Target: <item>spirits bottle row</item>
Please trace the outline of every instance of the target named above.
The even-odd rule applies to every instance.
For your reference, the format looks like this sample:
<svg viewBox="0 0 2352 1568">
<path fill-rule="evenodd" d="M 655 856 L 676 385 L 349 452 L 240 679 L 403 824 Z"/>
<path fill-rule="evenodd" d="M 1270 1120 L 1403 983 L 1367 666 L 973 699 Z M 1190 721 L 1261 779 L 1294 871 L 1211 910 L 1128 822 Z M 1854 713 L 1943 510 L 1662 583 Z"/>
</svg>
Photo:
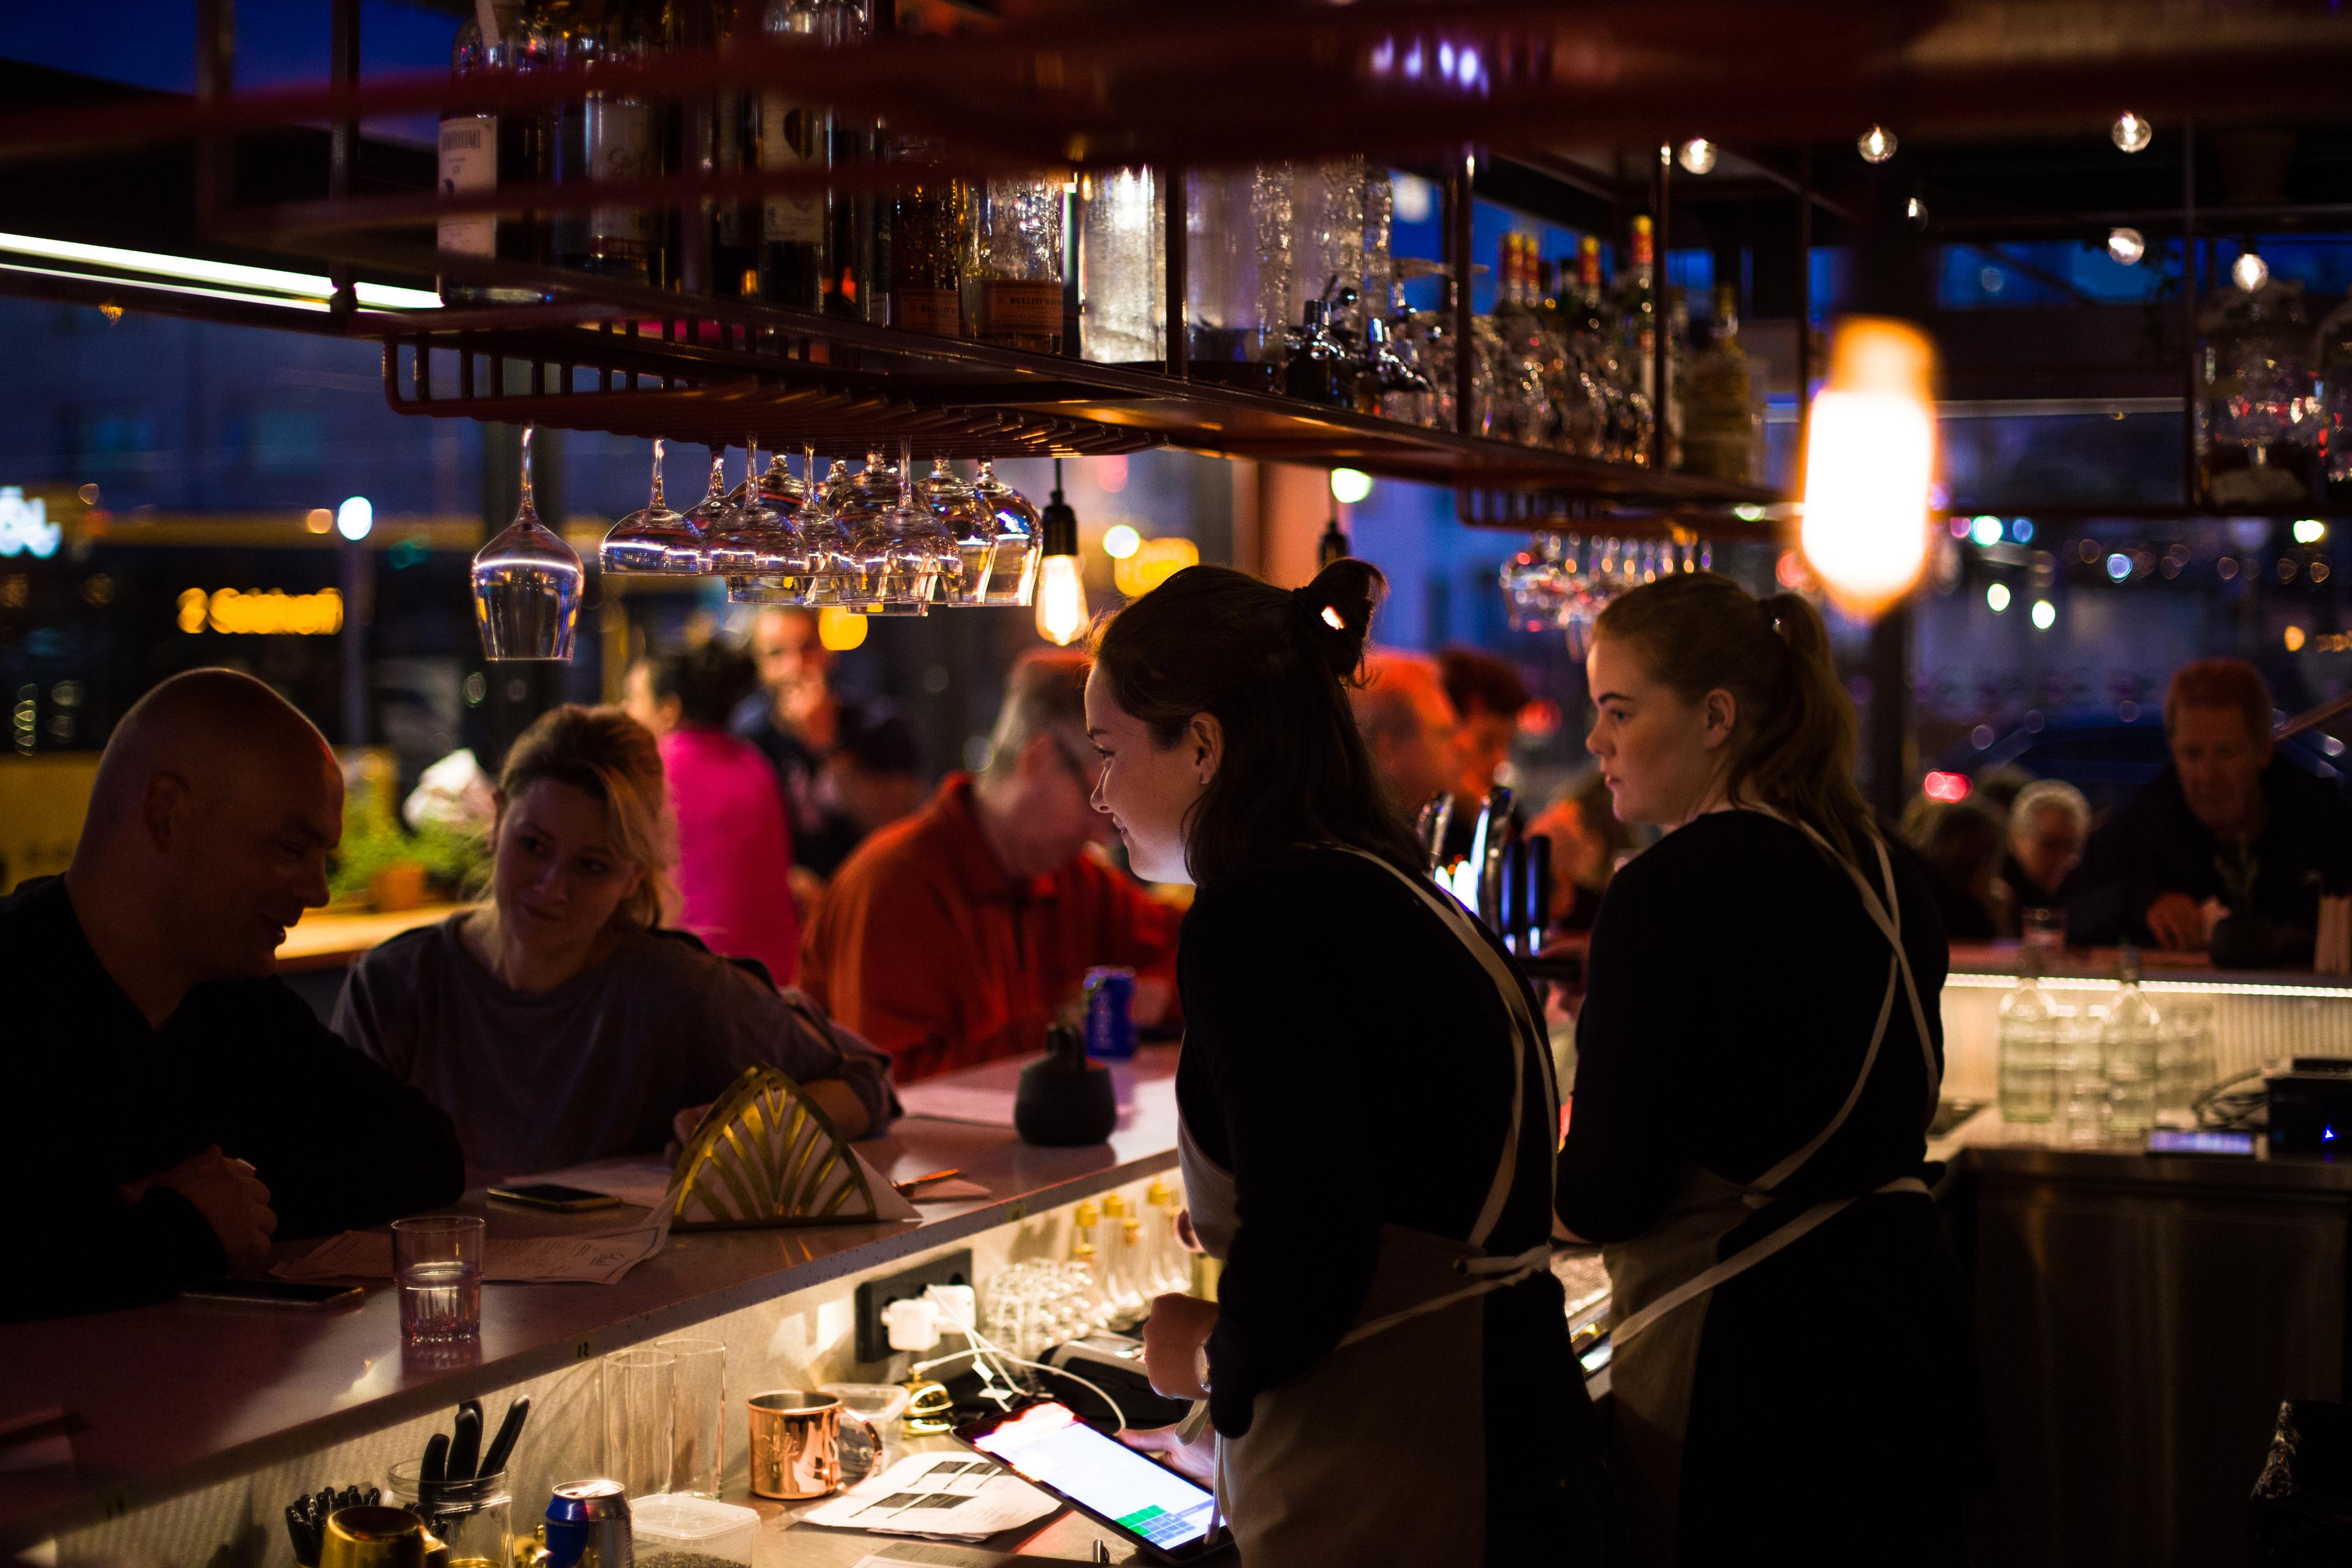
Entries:
<svg viewBox="0 0 2352 1568">
<path fill-rule="evenodd" d="M 925 141 L 764 89 L 670 101 L 593 89 L 552 110 L 450 115 L 440 123 L 440 179 L 445 193 L 774 171 L 807 174 L 806 184 L 678 211 L 621 187 L 609 202 L 556 212 L 449 216 L 437 233 L 443 253 L 573 269 L 659 289 L 688 289 L 920 332 L 1108 363 L 1163 363 L 1167 352 L 1167 223 L 1172 206 L 1183 215 L 1186 349 L 1194 376 L 1444 430 L 1456 427 L 1456 331 L 1445 269 L 1391 253 L 1396 194 L 1387 168 L 1360 157 L 1187 174 L 1180 204 L 1150 168 L 970 182 L 936 174 L 938 148 Z M 1470 429 L 1498 439 L 1625 463 L 1651 462 L 1659 409 L 1668 420 L 1670 462 L 1721 479 L 1760 479 L 1760 413 L 1729 303 L 1719 299 L 1700 344 L 1660 287 L 1649 219 L 1633 219 L 1623 260 L 1604 281 L 1602 244 L 1588 237 L 1576 258 L 1543 263 L 1530 236 L 1504 236 L 1493 311 L 1474 320 Z M 866 38 L 871 18 L 857 0 L 478 0 L 453 44 L 457 75 L 599 70 L 677 49 L 735 47 L 748 37 L 786 48 L 838 49 Z M 527 286 L 485 285 L 453 267 L 441 286 L 449 305 L 523 304 L 541 297 Z M 1438 309 L 1409 308 L 1402 285 L 1411 276 L 1439 276 Z M 879 160 L 892 164 L 886 188 L 833 175 Z M 1074 262 L 1077 342 L 1070 345 L 1066 270 Z M 1664 389 L 1654 350 L 1661 331 L 1670 337 Z"/>
<path fill-rule="evenodd" d="M 2313 329 L 2303 283 L 2278 278 L 2263 268 L 2245 270 L 2259 281 L 2251 290 L 2236 280 L 2216 290 L 2200 315 L 2198 436 L 2202 500 L 2216 506 L 2261 508 L 2352 502 L 2352 297 L 2348 297 Z"/>
</svg>

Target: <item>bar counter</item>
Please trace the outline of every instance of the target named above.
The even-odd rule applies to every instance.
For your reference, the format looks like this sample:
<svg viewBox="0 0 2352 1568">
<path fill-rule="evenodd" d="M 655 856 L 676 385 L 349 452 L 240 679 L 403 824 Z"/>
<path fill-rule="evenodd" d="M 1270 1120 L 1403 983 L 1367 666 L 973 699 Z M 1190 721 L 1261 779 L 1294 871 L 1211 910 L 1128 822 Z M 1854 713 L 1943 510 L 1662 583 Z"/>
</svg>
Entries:
<svg viewBox="0 0 2352 1568">
<path fill-rule="evenodd" d="M 893 1182 L 954 1166 L 990 1192 L 986 1198 L 920 1203 L 922 1221 L 673 1235 L 664 1250 L 614 1284 L 486 1285 L 479 1342 L 457 1352 L 402 1344 L 393 1286 L 376 1283 L 357 1308 L 324 1312 L 179 1301 L 81 1318 L 0 1326 L 0 1422 L 54 1406 L 66 1412 L 71 1463 L 26 1470 L 39 1445 L 0 1449 L 0 1554 L 54 1542 L 54 1563 L 200 1563 L 226 1548 L 240 1563 L 291 1563 L 278 1511 L 298 1494 L 331 1484 L 376 1484 L 389 1463 L 415 1458 L 461 1399 L 484 1398 L 494 1422 L 514 1394 L 530 1394 L 533 1413 L 511 1466 L 516 1524 L 526 1531 L 555 1482 L 600 1470 L 599 1358 L 631 1344 L 688 1331 L 728 1345 L 728 1498 L 744 1501 L 744 1396 L 762 1389 L 871 1379 L 880 1368 L 854 1362 L 852 1291 L 857 1280 L 960 1246 L 972 1247 L 978 1281 L 1011 1258 L 1067 1254 L 1066 1206 L 1172 1168 L 1176 1144 L 1175 1047 L 1157 1047 L 1119 1069 L 1121 1123 L 1107 1146 L 1047 1150 L 1023 1144 L 1010 1128 L 1012 1091 L 1023 1061 L 995 1063 L 902 1090 L 909 1114 L 886 1136 L 857 1146 Z M 636 1210 L 561 1216 L 485 1203 L 477 1189 L 458 1207 L 489 1215 L 494 1237 L 606 1231 Z"/>
</svg>

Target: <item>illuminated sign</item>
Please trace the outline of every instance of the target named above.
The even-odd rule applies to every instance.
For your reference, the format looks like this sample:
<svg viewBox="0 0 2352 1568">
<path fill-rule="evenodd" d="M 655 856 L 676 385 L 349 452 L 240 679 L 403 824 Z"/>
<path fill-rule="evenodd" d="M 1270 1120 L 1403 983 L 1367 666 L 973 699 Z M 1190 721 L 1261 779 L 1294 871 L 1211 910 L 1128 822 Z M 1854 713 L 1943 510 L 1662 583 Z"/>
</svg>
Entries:
<svg viewBox="0 0 2352 1568">
<path fill-rule="evenodd" d="M 177 597 L 177 623 L 182 632 L 194 634 L 205 631 L 234 635 L 334 635 L 343 627 L 343 605 L 341 593 L 332 587 L 308 594 L 289 595 L 280 590 L 249 591 L 224 588 L 208 594 L 201 588 L 188 588 Z"/>
<path fill-rule="evenodd" d="M 47 521 L 45 500 L 39 498 L 26 499 L 20 486 L 0 487 L 0 557 L 13 557 L 22 552 L 39 559 L 54 555 L 61 540 L 61 525 Z"/>
</svg>

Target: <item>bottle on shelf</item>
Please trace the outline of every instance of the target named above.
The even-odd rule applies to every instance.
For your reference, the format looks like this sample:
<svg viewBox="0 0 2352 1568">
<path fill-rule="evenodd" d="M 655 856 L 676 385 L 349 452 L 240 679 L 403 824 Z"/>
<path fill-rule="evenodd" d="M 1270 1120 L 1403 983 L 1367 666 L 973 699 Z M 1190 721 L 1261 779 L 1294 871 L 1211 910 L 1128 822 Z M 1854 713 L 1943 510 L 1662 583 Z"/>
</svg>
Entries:
<svg viewBox="0 0 2352 1568">
<path fill-rule="evenodd" d="M 887 322 L 886 286 L 889 271 L 887 254 L 889 204 L 870 188 L 829 189 L 825 199 L 826 232 L 823 309 L 830 315 L 879 324 Z M 840 169 L 875 163 L 882 155 L 883 132 L 877 122 L 835 113 L 826 118 L 828 167 Z M 815 0 L 816 41 L 827 49 L 853 47 L 869 39 L 873 26 L 871 10 L 859 0 Z"/>
<path fill-rule="evenodd" d="M 496 113 L 461 113 L 444 117 L 438 126 L 437 177 L 443 194 L 461 194 L 541 184 L 550 176 L 551 122 L 542 110 L 509 110 Z M 462 22 L 452 43 L 452 77 L 519 74 L 544 69 L 553 53 L 549 37 L 514 0 L 487 0 Z M 537 215 L 465 214 L 444 218 L 437 226 L 436 246 L 442 252 L 530 263 L 545 261 L 548 243 L 545 220 Z M 445 304 L 458 305 L 537 301 L 542 297 L 537 289 L 495 287 L 445 275 L 438 289 Z"/>
<path fill-rule="evenodd" d="M 1081 179 L 1078 258 L 1082 357 L 1101 363 L 1149 363 L 1165 361 L 1166 240 L 1159 176 L 1148 166 L 1092 171 Z"/>
<path fill-rule="evenodd" d="M 759 298 L 761 205 L 756 199 L 725 197 L 712 204 L 709 217 L 711 237 L 711 291 L 722 298 L 755 300 Z M 715 92 L 704 114 L 703 168 L 723 174 L 734 174 L 757 166 L 757 96 L 730 87 Z M 717 0 L 711 6 L 712 43 L 723 56 L 735 45 L 736 7 L 726 0 Z"/>
<path fill-rule="evenodd" d="M 827 195 L 819 189 L 767 192 L 759 208 L 759 296 L 767 303 L 813 311 L 822 307 L 826 276 Z M 762 91 L 749 101 L 749 149 L 760 170 L 795 172 L 825 168 L 830 132 L 827 116 L 779 92 Z M 820 6 L 812 0 L 771 0 L 761 17 L 761 31 L 770 43 L 787 41 L 810 47 L 818 47 L 827 28 Z"/>
<path fill-rule="evenodd" d="M 2136 949 L 2126 947 L 2118 963 L 2116 993 L 2108 1005 L 2100 1035 L 2099 1063 L 2105 1089 L 2105 1130 L 2110 1141 L 2138 1141 L 2156 1126 L 2161 1017 L 2140 989 L 2141 963 Z"/>
<path fill-rule="evenodd" d="M 981 342 L 1042 353 L 1061 353 L 1064 318 L 1063 285 L 1064 184 L 1059 178 L 991 179 L 974 188 L 970 243 L 966 259 L 966 320 Z"/>
<path fill-rule="evenodd" d="M 961 181 L 932 174 L 914 175 L 898 186 L 891 205 L 888 325 L 944 337 L 962 337 L 961 279 L 963 233 L 968 220 L 969 191 Z M 937 153 L 933 143 L 904 137 L 894 147 L 895 160 L 919 166 Z"/>
<path fill-rule="evenodd" d="M 1695 354 L 1680 381 L 1681 445 L 1685 472 L 1739 484 L 1761 481 L 1762 407 L 1754 382 L 1752 363 L 1739 342 L 1736 288 L 1725 284 L 1717 289 L 1706 347 Z"/>
<path fill-rule="evenodd" d="M 581 160 L 585 178 L 601 184 L 649 178 L 661 173 L 665 163 L 654 105 L 644 98 L 593 88 L 583 101 Z M 666 286 L 672 282 L 668 248 L 662 244 L 655 215 L 621 200 L 589 208 L 584 236 L 585 254 L 572 262 L 586 270 L 627 281 Z M 659 49 L 661 13 L 646 0 L 611 0 L 585 24 L 593 47 L 583 61 L 591 71 L 648 59 Z"/>
<path fill-rule="evenodd" d="M 547 44 L 551 66 L 566 71 L 585 70 L 598 58 L 598 37 L 585 13 L 583 0 L 543 0 L 536 17 Z M 548 150 L 549 178 L 558 184 L 579 184 L 590 178 L 587 151 L 587 104 L 584 96 L 562 100 L 551 114 Z M 577 207 L 556 211 L 548 221 L 547 256 L 556 266 L 574 269 L 585 268 L 589 255 L 589 213 Z"/>
</svg>

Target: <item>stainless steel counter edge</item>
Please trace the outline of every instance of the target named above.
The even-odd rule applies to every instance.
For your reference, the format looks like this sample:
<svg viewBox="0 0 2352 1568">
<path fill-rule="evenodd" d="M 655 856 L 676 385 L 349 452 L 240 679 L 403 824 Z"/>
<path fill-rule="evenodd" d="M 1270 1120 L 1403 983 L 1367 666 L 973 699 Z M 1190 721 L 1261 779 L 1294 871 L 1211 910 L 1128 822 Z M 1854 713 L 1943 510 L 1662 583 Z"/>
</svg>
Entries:
<svg viewBox="0 0 2352 1568">
<path fill-rule="evenodd" d="M 1113 1163 L 978 1201 L 916 1224 L 703 1233 L 726 1238 L 835 1237 L 865 1231 L 848 1245 L 706 1291 L 697 1291 L 611 1321 L 550 1335 L 538 1342 L 400 1386 L 342 1408 L 331 1409 L 157 1471 L 78 1487 L 64 1500 L 30 1501 L 0 1521 L 0 1552 L 14 1551 L 333 1444 L 358 1438 L 614 1350 L 953 1244 L 989 1230 L 1163 1172 L 1174 1166 L 1173 1047 L 1145 1053 L 1131 1089 L 1135 1113 L 1112 1141 Z M 909 1115 L 887 1141 L 859 1146 L 895 1181 L 961 1163 L 969 1176 L 992 1186 L 1022 1158 L 1097 1155 L 1103 1150 L 1031 1150 L 1003 1129 Z M 1014 1061 L 957 1076 L 966 1087 L 993 1088 L 1024 1065 Z M 192 1312 L 187 1304 L 167 1304 L 78 1321 L 90 1331 L 139 1314 Z M 622 1285 L 492 1286 L 492 1290 L 575 1292 L 627 1289 Z M 0 1324 L 0 1362 L 14 1362 L 10 1341 L 50 1324 Z M 0 1476 L 0 1511 L 21 1499 L 26 1477 Z M 377 1287 L 359 1312 L 393 1307 L 389 1287 Z M 992 1170 L 974 1154 L 1004 1155 L 1003 1168 Z M 549 1235 L 593 1226 L 549 1226 Z M 921 1102 L 919 1084 L 907 1095 L 911 1108 Z"/>
</svg>

